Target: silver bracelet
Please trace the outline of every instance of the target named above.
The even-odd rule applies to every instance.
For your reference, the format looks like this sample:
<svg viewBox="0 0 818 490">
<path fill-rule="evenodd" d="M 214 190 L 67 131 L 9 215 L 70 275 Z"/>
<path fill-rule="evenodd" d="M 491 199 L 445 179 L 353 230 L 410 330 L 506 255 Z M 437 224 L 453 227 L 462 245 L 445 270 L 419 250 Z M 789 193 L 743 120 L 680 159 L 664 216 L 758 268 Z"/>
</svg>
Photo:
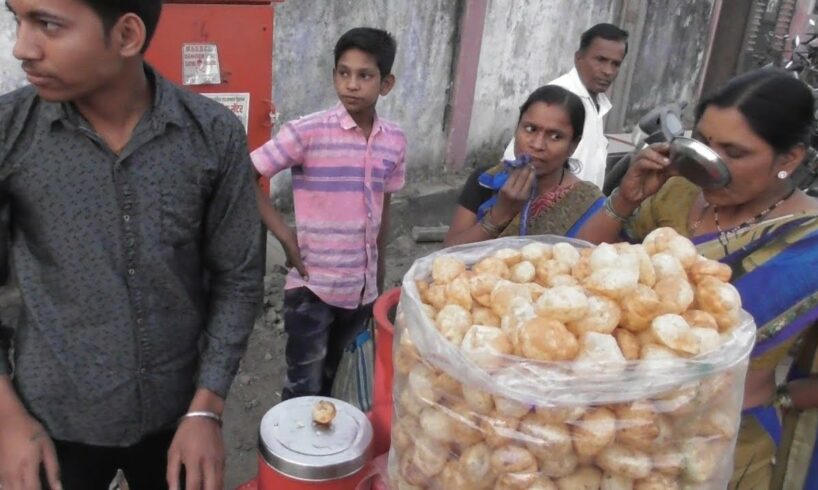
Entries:
<svg viewBox="0 0 818 490">
<path fill-rule="evenodd" d="M 631 215 L 627 216 L 623 216 L 617 213 L 613 206 L 612 201 L 614 196 L 620 191 L 618 187 L 613 190 L 609 196 L 605 199 L 603 208 L 607 215 L 619 222 L 623 224 L 628 221 Z"/>
<path fill-rule="evenodd" d="M 214 412 L 208 411 L 192 411 L 185 414 L 181 417 L 182 420 L 190 418 L 207 418 L 216 421 L 221 428 L 223 422 L 222 417 L 218 414 Z"/>
</svg>

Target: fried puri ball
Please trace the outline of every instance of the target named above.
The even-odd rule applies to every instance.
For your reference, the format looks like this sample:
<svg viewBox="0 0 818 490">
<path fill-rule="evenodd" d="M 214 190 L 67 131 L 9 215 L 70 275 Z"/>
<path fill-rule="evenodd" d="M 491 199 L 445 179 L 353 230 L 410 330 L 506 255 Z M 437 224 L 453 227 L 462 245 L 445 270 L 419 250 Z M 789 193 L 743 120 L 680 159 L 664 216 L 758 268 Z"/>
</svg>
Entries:
<svg viewBox="0 0 818 490">
<path fill-rule="evenodd" d="M 687 310 L 693 302 L 695 298 L 693 289 L 685 279 L 681 278 L 664 278 L 655 284 L 654 289 L 664 310 L 669 313 L 675 313 L 680 314 Z"/>
<path fill-rule="evenodd" d="M 691 281 L 697 284 L 703 279 L 710 276 L 714 277 L 722 282 L 729 282 L 732 275 L 732 269 L 727 265 L 714 260 L 708 259 L 700 255 L 688 271 Z"/>
<path fill-rule="evenodd" d="M 557 479 L 557 485 L 559 490 L 599 490 L 602 478 L 602 472 L 597 468 L 589 466 L 582 466 L 569 476 Z"/>
<path fill-rule="evenodd" d="M 608 297 L 617 300 L 625 298 L 628 295 L 636 288 L 639 282 L 639 276 L 638 263 L 636 268 L 632 267 L 619 267 L 594 270 L 588 278 L 583 283 L 586 289 L 596 294 Z M 622 256 L 621 259 L 631 256 Z"/>
<path fill-rule="evenodd" d="M 659 253 L 651 256 L 651 261 L 654 268 L 656 280 L 659 281 L 668 278 L 683 278 L 687 281 L 687 275 L 680 261 L 675 257 L 667 253 Z"/>
<path fill-rule="evenodd" d="M 730 446 L 729 441 L 714 441 L 703 438 L 692 438 L 684 441 L 682 451 L 684 458 L 683 475 L 692 482 L 697 483 L 703 483 L 711 480 L 718 470 L 723 464 Z"/>
<path fill-rule="evenodd" d="M 579 351 L 575 359 L 576 363 L 573 369 L 579 374 L 603 371 L 609 372 L 615 370 L 620 370 L 625 368 L 626 360 L 617 343 L 612 335 L 593 332 L 587 332 L 580 340 L 580 346 Z"/>
<path fill-rule="evenodd" d="M 595 247 L 592 251 L 589 258 L 591 269 L 594 271 L 607 268 L 615 268 L 619 266 L 620 255 L 615 246 L 607 243 L 602 243 Z"/>
<path fill-rule="evenodd" d="M 616 418 L 612 412 L 606 408 L 602 407 L 597 407 L 587 411 L 583 417 L 571 424 L 573 443 L 576 452 L 580 457 L 585 456 L 595 456 L 604 448 L 613 442 L 616 435 Z"/>
<path fill-rule="evenodd" d="M 632 361 L 640 359 L 641 345 L 636 336 L 629 331 L 623 328 L 616 328 L 612 334 L 616 340 L 617 344 L 626 360 Z"/>
<path fill-rule="evenodd" d="M 699 339 L 699 354 L 705 354 L 718 349 L 723 341 L 718 331 L 710 328 L 695 327 L 691 327 L 690 332 Z"/>
<path fill-rule="evenodd" d="M 496 284 L 491 293 L 491 309 L 498 317 L 502 317 L 508 313 L 513 299 L 519 297 L 531 301 L 530 289 L 525 284 L 518 284 L 508 281 L 502 280 Z"/>
<path fill-rule="evenodd" d="M 494 314 L 492 310 L 486 307 L 480 306 L 475 306 L 472 310 L 472 324 L 496 327 L 500 327 L 500 318 Z"/>
<path fill-rule="evenodd" d="M 486 275 L 495 276 L 504 279 L 509 279 L 510 271 L 508 265 L 501 259 L 494 257 L 487 257 L 475 264 L 472 270 L 477 275 Z"/>
<path fill-rule="evenodd" d="M 580 252 L 572 245 L 561 241 L 560 243 L 554 244 L 552 248 L 552 257 L 556 260 L 567 265 L 570 270 L 578 261 L 580 257 Z"/>
<path fill-rule="evenodd" d="M 412 416 L 404 415 L 397 419 L 393 425 L 391 432 L 391 445 L 402 453 L 411 448 L 414 438 L 421 433 L 421 428 L 417 419 Z"/>
<path fill-rule="evenodd" d="M 646 478 L 636 481 L 633 490 L 680 490 L 681 488 L 680 484 L 676 479 L 661 473 L 653 472 Z"/>
<path fill-rule="evenodd" d="M 536 482 L 540 475 L 535 471 L 530 471 L 528 472 L 504 473 L 499 476 L 494 486 L 494 490 L 528 490 Z"/>
<path fill-rule="evenodd" d="M 535 264 L 535 273 L 537 282 L 542 285 L 548 285 L 553 277 L 572 274 L 571 273 L 572 268 L 564 262 L 552 258 L 552 259 L 539 260 Z"/>
<path fill-rule="evenodd" d="M 652 467 L 652 461 L 650 456 L 646 453 L 633 448 L 628 447 L 622 444 L 614 443 L 603 449 L 596 458 L 596 464 L 609 473 L 618 474 L 636 480 L 647 477 L 651 473 Z"/>
<path fill-rule="evenodd" d="M 533 454 L 524 448 L 513 444 L 509 444 L 494 449 L 491 456 L 491 465 L 493 470 L 496 474 L 515 473 L 533 473 L 537 471 L 537 461 Z"/>
<path fill-rule="evenodd" d="M 562 478 L 570 475 L 574 473 L 579 465 L 579 461 L 577 455 L 571 450 L 564 454 L 554 455 L 539 459 L 539 470 L 542 476 L 550 478 Z"/>
<path fill-rule="evenodd" d="M 626 329 L 634 333 L 638 333 L 649 328 L 654 318 L 665 312 L 657 294 L 652 288 L 640 284 L 627 296 L 620 303 L 622 314 L 620 325 Z"/>
<path fill-rule="evenodd" d="M 487 489 L 489 486 L 482 483 L 477 483 L 469 481 L 463 471 L 459 463 L 455 461 L 449 461 L 444 467 L 442 471 L 435 478 L 430 486 L 433 488 L 444 488 L 448 490 L 468 490 Z"/>
<path fill-rule="evenodd" d="M 651 231 L 651 232 L 646 235 L 642 242 L 645 249 L 651 256 L 664 251 L 668 248 L 670 241 L 680 235 L 676 230 L 670 227 L 661 227 Z"/>
<path fill-rule="evenodd" d="M 617 421 L 616 441 L 631 447 L 645 451 L 649 451 L 653 446 L 660 433 L 655 407 L 648 401 L 639 401 L 614 407 Z"/>
<path fill-rule="evenodd" d="M 520 250 L 523 260 L 525 260 L 533 263 L 541 259 L 547 259 L 552 257 L 552 247 L 546 243 L 535 242 L 523 246 Z"/>
<path fill-rule="evenodd" d="M 527 283 L 533 281 L 536 276 L 536 270 L 534 264 L 528 261 L 521 261 L 511 267 L 509 280 L 516 283 Z"/>
<path fill-rule="evenodd" d="M 435 284 L 430 286 L 426 293 L 426 302 L 437 310 L 441 309 L 447 305 L 447 288 L 445 284 Z"/>
<path fill-rule="evenodd" d="M 575 336 L 560 322 L 539 317 L 535 317 L 525 322 L 521 325 L 517 336 L 522 354 L 527 358 L 544 361 L 564 361 L 574 359 L 579 352 L 579 344 Z"/>
<path fill-rule="evenodd" d="M 495 411 L 490 414 L 480 418 L 480 428 L 484 436 L 485 441 L 490 447 L 495 448 L 514 443 L 519 439 L 518 429 L 520 422 L 519 418 L 503 416 Z"/>
<path fill-rule="evenodd" d="M 492 256 L 501 260 L 505 262 L 507 266 L 511 267 L 522 261 L 522 253 L 518 250 L 513 249 L 509 248 L 502 248 L 504 249 L 497 250 Z"/>
<path fill-rule="evenodd" d="M 620 322 L 622 314 L 620 307 L 616 302 L 603 296 L 589 295 L 587 302 L 588 307 L 585 314 L 582 318 L 569 322 L 567 326 L 578 338 L 587 332 L 594 332 L 608 334 L 612 333 Z"/>
<path fill-rule="evenodd" d="M 411 462 L 425 477 L 429 478 L 434 476 L 442 471 L 450 455 L 448 447 L 444 444 L 436 440 L 430 438 L 424 435 L 421 435 L 415 438 Z"/>
<path fill-rule="evenodd" d="M 681 314 L 682 316 L 688 323 L 691 327 L 710 328 L 718 331 L 718 324 L 714 316 L 704 310 L 690 309 Z"/>
<path fill-rule="evenodd" d="M 741 298 L 736 288 L 732 285 L 711 276 L 703 278 L 698 284 L 696 290 L 696 301 L 700 308 L 712 314 L 717 314 L 741 309 Z"/>
<path fill-rule="evenodd" d="M 432 267 L 432 278 L 435 283 L 444 285 L 449 283 L 466 271 L 466 264 L 460 260 L 449 255 L 440 255 L 433 260 Z"/>
<path fill-rule="evenodd" d="M 536 304 L 536 308 L 537 314 L 544 318 L 565 323 L 579 320 L 585 316 L 588 310 L 588 298 L 581 287 L 571 286 L 561 286 L 548 289 L 541 295 Z"/>
<path fill-rule="evenodd" d="M 540 422 L 548 424 L 566 423 L 570 423 L 582 417 L 586 411 L 585 407 L 578 406 L 566 407 L 561 407 L 537 406 L 534 413 Z"/>
<path fill-rule="evenodd" d="M 521 420 L 520 424 L 518 429 L 521 435 L 520 440 L 533 455 L 542 460 L 552 457 L 560 457 L 572 451 L 572 439 L 571 434 L 566 424 L 560 423 L 543 423 L 535 414 L 530 414 Z"/>
<path fill-rule="evenodd" d="M 610 473 L 603 474 L 600 486 L 600 490 L 633 490 L 633 480 L 622 475 Z"/>
<path fill-rule="evenodd" d="M 469 280 L 463 275 L 462 275 L 447 284 L 446 289 L 446 300 L 447 304 L 455 304 L 461 306 L 467 310 L 471 310 L 473 302 Z"/>
<path fill-rule="evenodd" d="M 502 362 L 501 356 L 512 354 L 512 346 L 511 342 L 501 328 L 481 325 L 473 325 L 467 332 L 460 346 L 462 351 L 474 362 L 478 365 L 484 368 L 489 369 L 498 367 Z"/>
<path fill-rule="evenodd" d="M 476 486 L 486 483 L 490 486 L 494 482 L 495 476 L 491 463 L 492 449 L 486 444 L 481 442 L 467 448 L 461 455 L 459 461 L 459 468 L 466 480 Z"/>
<path fill-rule="evenodd" d="M 458 345 L 461 344 L 466 333 L 472 325 L 472 320 L 470 312 L 461 306 L 452 304 L 448 304 L 438 312 L 436 320 L 437 327 L 440 332 L 448 341 Z"/>
<path fill-rule="evenodd" d="M 684 318 L 678 315 L 672 314 L 665 314 L 654 319 L 651 325 L 651 332 L 657 343 L 684 354 L 695 355 L 699 353 L 700 349 L 700 345 L 699 338 L 691 332 L 690 327 Z"/>
<path fill-rule="evenodd" d="M 529 298 L 525 297 L 513 297 L 508 306 L 508 312 L 501 317 L 500 327 L 504 331 L 514 347 L 514 352 L 517 356 L 522 354 L 520 348 L 519 333 L 522 325 L 527 321 L 537 317 L 534 307 Z"/>
<path fill-rule="evenodd" d="M 492 395 L 482 390 L 464 385 L 462 387 L 463 398 L 467 407 L 475 413 L 483 415 L 489 414 L 495 410 L 494 400 Z"/>
</svg>

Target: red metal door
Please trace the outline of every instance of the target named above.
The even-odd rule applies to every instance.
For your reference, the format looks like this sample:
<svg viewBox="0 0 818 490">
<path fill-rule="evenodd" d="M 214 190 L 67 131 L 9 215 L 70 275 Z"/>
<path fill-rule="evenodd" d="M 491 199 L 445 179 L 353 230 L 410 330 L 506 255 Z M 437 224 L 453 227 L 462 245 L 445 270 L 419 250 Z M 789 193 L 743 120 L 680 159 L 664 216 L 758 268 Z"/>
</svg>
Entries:
<svg viewBox="0 0 818 490">
<path fill-rule="evenodd" d="M 272 125 L 271 118 L 275 111 L 272 101 L 272 61 L 274 14 L 271 0 L 216 1 L 201 0 L 197 1 L 166 1 L 154 39 L 145 57 L 164 77 L 178 84 L 183 85 L 183 52 L 186 46 L 216 46 L 220 75 L 220 82 L 184 86 L 189 89 L 202 94 L 226 94 L 218 99 L 239 115 L 242 110 L 246 110 L 248 141 L 251 150 L 260 146 L 269 139 Z M 230 100 L 242 101 L 231 104 Z"/>
</svg>

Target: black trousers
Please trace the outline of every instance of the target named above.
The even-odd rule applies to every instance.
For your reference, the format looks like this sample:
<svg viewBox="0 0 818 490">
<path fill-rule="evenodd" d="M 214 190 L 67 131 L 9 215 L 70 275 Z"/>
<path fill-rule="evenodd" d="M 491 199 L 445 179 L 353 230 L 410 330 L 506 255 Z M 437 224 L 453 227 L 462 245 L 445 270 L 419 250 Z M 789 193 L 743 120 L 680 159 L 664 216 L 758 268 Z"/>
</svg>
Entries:
<svg viewBox="0 0 818 490">
<path fill-rule="evenodd" d="M 166 481 L 167 454 L 176 430 L 169 430 L 149 436 L 133 446 L 127 447 L 104 447 L 54 440 L 59 462 L 61 480 L 64 490 L 108 490 L 110 484 L 114 478 L 118 469 L 122 469 L 131 490 L 162 490 L 168 488 Z M 49 488 L 43 477 L 43 488 Z M 179 488 L 184 488 L 184 482 Z"/>
<path fill-rule="evenodd" d="M 304 287 L 284 291 L 284 324 L 288 337 L 285 353 L 287 368 L 287 372 L 282 393 L 282 400 L 303 396 L 316 395 L 329 396 L 335 375 L 344 350 L 366 326 L 372 314 L 372 304 L 364 305 L 352 310 L 327 305 L 310 290 Z"/>
</svg>

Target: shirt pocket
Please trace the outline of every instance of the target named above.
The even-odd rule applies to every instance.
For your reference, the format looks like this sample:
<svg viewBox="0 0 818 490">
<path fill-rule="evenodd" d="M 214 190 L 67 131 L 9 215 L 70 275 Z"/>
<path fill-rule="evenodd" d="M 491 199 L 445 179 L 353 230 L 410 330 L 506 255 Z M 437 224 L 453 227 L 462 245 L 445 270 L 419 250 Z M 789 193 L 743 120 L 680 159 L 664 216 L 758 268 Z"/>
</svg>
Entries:
<svg viewBox="0 0 818 490">
<path fill-rule="evenodd" d="M 160 200 L 161 216 L 161 232 L 160 236 L 163 243 L 172 246 L 179 246 L 198 242 L 203 233 L 202 226 L 204 219 L 205 202 L 204 189 L 201 185 L 191 182 L 177 182 L 172 186 L 168 185 L 162 188 Z"/>
</svg>

